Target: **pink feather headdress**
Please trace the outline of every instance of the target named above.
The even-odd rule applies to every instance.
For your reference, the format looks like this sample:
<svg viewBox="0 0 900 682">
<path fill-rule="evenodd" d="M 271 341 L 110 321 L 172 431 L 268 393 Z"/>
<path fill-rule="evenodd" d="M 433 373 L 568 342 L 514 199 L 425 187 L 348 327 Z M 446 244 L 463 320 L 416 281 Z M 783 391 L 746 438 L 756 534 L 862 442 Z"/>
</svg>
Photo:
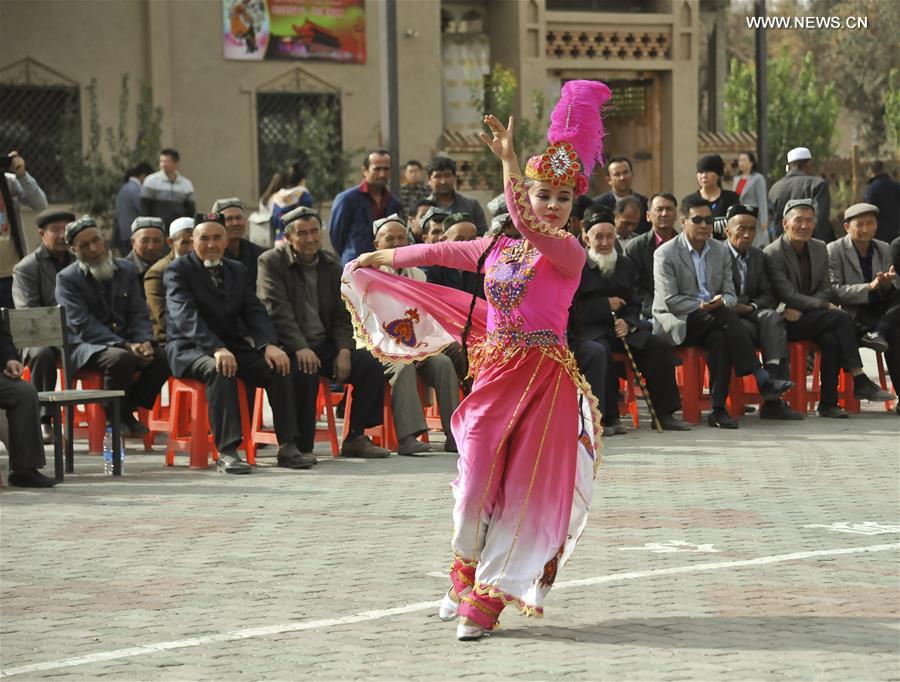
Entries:
<svg viewBox="0 0 900 682">
<path fill-rule="evenodd" d="M 531 179 L 558 185 L 562 184 L 574 187 L 577 195 L 585 193 L 588 188 L 588 179 L 595 165 L 602 162 L 604 128 L 601 115 L 601 107 L 611 98 L 611 90 L 603 83 L 598 81 L 576 80 L 565 83 L 561 89 L 560 98 L 551 114 L 547 138 L 550 145 L 542 155 L 530 157 L 526 165 L 525 175 Z"/>
</svg>

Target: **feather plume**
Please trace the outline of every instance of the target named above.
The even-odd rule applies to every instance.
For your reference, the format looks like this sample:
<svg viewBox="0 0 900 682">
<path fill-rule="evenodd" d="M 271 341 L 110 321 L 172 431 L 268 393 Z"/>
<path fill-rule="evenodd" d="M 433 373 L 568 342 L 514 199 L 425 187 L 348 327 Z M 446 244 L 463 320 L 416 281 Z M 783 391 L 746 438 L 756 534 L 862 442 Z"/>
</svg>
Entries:
<svg viewBox="0 0 900 682">
<path fill-rule="evenodd" d="M 572 145 L 584 167 L 583 172 L 586 178 L 590 176 L 595 165 L 603 162 L 603 144 L 604 128 L 600 109 L 611 98 L 611 92 L 608 86 L 598 81 L 574 80 L 566 83 L 562 86 L 560 97 L 551 114 L 547 138 L 550 145 L 568 141 Z"/>
</svg>

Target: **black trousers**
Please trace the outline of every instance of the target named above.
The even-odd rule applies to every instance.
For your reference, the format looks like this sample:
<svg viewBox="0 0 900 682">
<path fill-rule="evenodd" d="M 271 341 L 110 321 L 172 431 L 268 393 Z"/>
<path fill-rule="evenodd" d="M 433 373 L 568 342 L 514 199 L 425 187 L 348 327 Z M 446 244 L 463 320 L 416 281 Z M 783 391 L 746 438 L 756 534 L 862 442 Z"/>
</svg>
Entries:
<svg viewBox="0 0 900 682">
<path fill-rule="evenodd" d="M 215 360 L 211 355 L 196 360 L 185 373 L 185 377 L 205 382 L 210 423 L 218 450 L 233 449 L 240 445 L 243 438 L 241 426 L 237 379 L 242 379 L 248 387 L 263 387 L 266 391 L 272 411 L 275 430 L 279 444 L 295 443 L 297 438 L 296 413 L 292 380 L 290 376 L 282 376 L 268 366 L 260 350 L 228 348 L 237 357 L 237 376 L 228 378 L 216 371 Z"/>
<path fill-rule="evenodd" d="M 686 336 L 682 346 L 702 346 L 706 349 L 711 388 L 711 403 L 714 410 L 724 409 L 729 390 L 732 367 L 738 376 L 745 376 L 752 373 L 760 367 L 753 340 L 737 314 L 732 308 L 722 306 L 712 311 L 695 310 L 688 315 Z"/>
<path fill-rule="evenodd" d="M 0 373 L 0 408 L 6 409 L 9 426 L 9 441 L 8 446 L 10 471 L 21 471 L 33 468 L 40 469 L 46 464 L 39 423 L 39 406 L 36 388 L 29 382 L 18 379 L 12 379 Z"/>
<path fill-rule="evenodd" d="M 353 387 L 353 399 L 349 427 L 350 432 L 355 433 L 381 424 L 383 419 L 384 381 L 382 364 L 366 349 L 353 349 L 351 353 L 351 372 L 345 382 Z M 316 419 L 316 403 L 319 387 L 319 377 L 332 377 L 337 348 L 330 342 L 314 350 L 322 363 L 318 374 L 307 374 L 295 368 L 292 374 L 296 405 L 298 437 L 297 444 L 301 452 L 311 452 L 314 446 Z"/>
<path fill-rule="evenodd" d="M 837 404 L 837 388 L 840 369 L 850 370 L 862 367 L 862 362 L 859 354 L 854 321 L 848 313 L 837 309 L 818 309 L 803 312 L 799 320 L 787 323 L 788 341 L 811 340 L 818 344 L 821 350 L 820 393 L 820 406 L 832 406 Z"/>
<path fill-rule="evenodd" d="M 900 386 L 900 300 L 900 295 L 895 295 L 892 301 L 870 305 L 863 306 L 857 311 L 856 320 L 857 333 L 861 335 L 869 331 L 878 331 L 888 343 L 889 347 L 884 356 L 891 379 L 895 386 Z"/>
<path fill-rule="evenodd" d="M 104 390 L 125 390 L 125 398 L 122 408 L 122 415 L 130 415 L 137 407 L 152 408 L 160 391 L 170 374 L 164 351 L 158 347 L 154 347 L 153 358 L 145 359 L 136 357 L 130 350 L 116 347 L 111 347 L 93 354 L 83 368 L 101 372 L 104 376 Z M 137 380 L 133 379 L 135 373 L 139 373 Z"/>
<path fill-rule="evenodd" d="M 613 352 L 625 352 L 621 339 L 600 338 L 592 340 L 579 340 L 575 345 L 574 354 L 580 370 L 585 376 L 600 404 L 601 413 L 606 423 L 619 420 L 618 399 L 619 395 L 618 376 L 613 359 Z M 630 347 L 638 368 L 646 382 L 651 401 L 658 415 L 669 415 L 681 408 L 680 398 L 675 378 L 675 361 L 671 346 L 659 337 L 650 336 L 642 348 Z"/>
<path fill-rule="evenodd" d="M 60 348 L 52 347 L 34 347 L 27 350 L 27 362 L 31 375 L 31 382 L 35 387 L 37 391 L 51 391 L 55 389 L 57 382 L 57 363 L 60 356 Z M 52 410 L 47 406 L 43 406 L 41 413 L 41 421 L 50 422 L 52 415 Z"/>
</svg>

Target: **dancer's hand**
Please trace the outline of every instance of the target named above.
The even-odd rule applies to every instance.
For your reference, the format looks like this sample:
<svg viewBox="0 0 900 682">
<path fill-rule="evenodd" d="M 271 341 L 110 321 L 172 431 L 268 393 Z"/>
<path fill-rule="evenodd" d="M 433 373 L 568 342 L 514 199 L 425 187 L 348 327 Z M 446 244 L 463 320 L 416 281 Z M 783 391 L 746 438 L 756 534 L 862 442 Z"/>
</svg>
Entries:
<svg viewBox="0 0 900 682">
<path fill-rule="evenodd" d="M 362 267 L 379 268 L 384 266 L 393 267 L 393 257 L 394 249 L 384 249 L 377 251 L 363 254 L 353 262 L 352 270 Z"/>
<path fill-rule="evenodd" d="M 507 162 L 515 162 L 517 159 L 514 147 L 514 138 L 513 134 L 514 120 L 512 116 L 510 116 L 507 127 L 504 127 L 500 121 L 493 115 L 486 115 L 484 118 L 484 124 L 488 126 L 493 136 L 490 136 L 484 132 L 478 133 L 480 138 L 491 150 L 493 154 L 501 160 Z"/>
</svg>

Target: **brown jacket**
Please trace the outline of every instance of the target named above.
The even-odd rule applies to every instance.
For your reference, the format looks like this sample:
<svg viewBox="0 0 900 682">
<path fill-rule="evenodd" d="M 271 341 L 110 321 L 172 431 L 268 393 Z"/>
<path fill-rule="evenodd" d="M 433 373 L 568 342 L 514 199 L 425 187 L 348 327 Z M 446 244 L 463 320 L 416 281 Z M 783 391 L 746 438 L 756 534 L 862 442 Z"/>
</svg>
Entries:
<svg viewBox="0 0 900 682">
<path fill-rule="evenodd" d="M 151 266 L 144 274 L 144 289 L 152 323 L 154 336 L 158 343 L 164 344 L 166 340 L 166 301 L 165 288 L 163 282 L 163 275 L 166 268 L 172 261 L 174 257 L 174 250 L 169 253 Z"/>
<path fill-rule="evenodd" d="M 262 254 L 258 261 L 257 293 L 260 300 L 265 306 L 278 332 L 280 342 L 288 353 L 293 354 L 298 350 L 309 347 L 302 326 L 305 312 L 304 301 L 304 276 L 290 246 L 286 243 Z M 340 288 L 342 268 L 334 256 L 320 250 L 318 256 L 318 313 L 329 341 L 334 343 L 337 349 L 347 349 L 352 350 L 356 347 L 349 313 L 341 297 Z"/>
</svg>

